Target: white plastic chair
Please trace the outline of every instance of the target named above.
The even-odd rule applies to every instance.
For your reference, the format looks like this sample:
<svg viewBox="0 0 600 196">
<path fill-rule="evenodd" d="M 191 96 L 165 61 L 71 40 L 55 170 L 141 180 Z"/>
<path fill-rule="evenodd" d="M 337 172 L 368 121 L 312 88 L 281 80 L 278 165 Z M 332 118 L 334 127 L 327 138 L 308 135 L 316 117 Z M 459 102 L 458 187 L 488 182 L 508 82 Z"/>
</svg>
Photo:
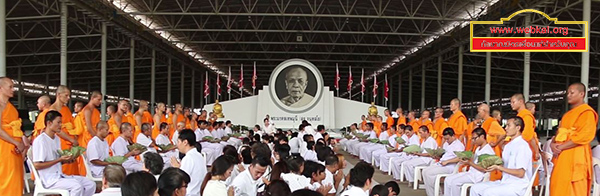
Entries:
<svg viewBox="0 0 600 196">
<path fill-rule="evenodd" d="M 593 181 L 592 188 L 592 196 L 600 196 L 600 184 L 596 182 L 595 175 L 592 175 L 592 183 Z M 600 167 L 600 160 L 596 158 L 592 157 L 593 165 L 592 167 L 595 168 L 596 166 Z"/>
<path fill-rule="evenodd" d="M 32 174 L 30 173 L 25 173 L 24 176 L 24 182 L 25 188 L 24 192 L 23 192 L 24 194 L 26 189 L 27 193 L 30 193 L 29 181 L 28 181 L 30 177 L 28 177 Z M 24 170 L 22 171 L 26 171 L 26 169 L 24 165 Z"/>
<path fill-rule="evenodd" d="M 532 190 L 533 184 L 535 180 L 535 176 L 536 176 L 539 170 L 542 165 L 543 164 L 539 164 L 534 171 L 531 178 L 525 193 L 524 196 L 531 196 L 532 194 Z"/>
<path fill-rule="evenodd" d="M 34 175 L 35 180 L 34 181 L 34 191 L 33 196 L 44 195 L 53 195 L 70 196 L 69 192 L 68 190 L 56 189 L 46 189 L 43 185 L 40 177 L 37 170 L 34 166 L 32 160 L 32 150 L 31 148 L 28 152 L 28 156 L 27 163 L 30 168 L 30 170 Z"/>
<path fill-rule="evenodd" d="M 392 168 L 391 170 L 392 166 L 392 161 L 394 157 L 392 157 L 389 159 L 388 166 L 388 175 L 392 175 Z M 383 164 L 385 163 L 380 163 Z M 403 178 L 402 176 L 401 179 Z M 402 183 L 402 180 L 401 181 Z"/>
<path fill-rule="evenodd" d="M 458 173 L 459 167 L 460 169 L 461 164 L 459 163 L 460 164 L 456 164 L 454 169 L 453 173 L 449 174 L 440 174 L 436 175 L 436 178 L 434 184 L 434 196 L 439 196 L 440 194 L 440 190 L 441 178 L 444 178 L 450 176 L 450 175 Z"/>
<path fill-rule="evenodd" d="M 85 170 L 86 168 L 86 178 L 87 178 L 95 182 L 102 182 L 102 178 L 99 178 L 93 177 L 89 163 L 85 154 L 83 155 L 81 155 L 83 159 Z"/>
<path fill-rule="evenodd" d="M 419 187 L 419 180 L 423 181 L 422 180 L 422 174 L 421 174 L 423 169 L 427 168 L 429 166 L 418 166 L 414 168 L 413 188 L 415 190 L 417 190 Z"/>
<path fill-rule="evenodd" d="M 469 188 L 473 185 L 475 184 L 471 183 L 464 183 L 461 188 L 461 191 L 460 196 L 467 196 L 467 192 Z M 482 182 L 488 182 L 490 179 L 490 174 L 491 173 L 487 172 L 484 174 L 484 178 Z"/>
<path fill-rule="evenodd" d="M 408 161 L 405 161 L 401 163 L 400 173 L 400 177 L 399 181 L 402 182 L 403 182 L 405 177 L 404 174 L 404 169 L 405 163 Z"/>
<path fill-rule="evenodd" d="M 550 192 L 550 188 L 548 185 L 550 184 L 550 180 L 551 172 L 549 171 L 544 171 L 546 176 L 545 180 L 545 184 L 544 185 L 540 185 L 541 187 L 540 191 L 539 192 L 539 196 L 542 196 L 542 194 L 546 196 L 550 196 L 549 190 Z M 552 154 L 548 153 L 549 152 L 544 152 L 546 155 L 546 157 L 552 157 Z M 551 160 L 548 160 L 548 166 L 549 168 L 552 163 Z"/>
</svg>

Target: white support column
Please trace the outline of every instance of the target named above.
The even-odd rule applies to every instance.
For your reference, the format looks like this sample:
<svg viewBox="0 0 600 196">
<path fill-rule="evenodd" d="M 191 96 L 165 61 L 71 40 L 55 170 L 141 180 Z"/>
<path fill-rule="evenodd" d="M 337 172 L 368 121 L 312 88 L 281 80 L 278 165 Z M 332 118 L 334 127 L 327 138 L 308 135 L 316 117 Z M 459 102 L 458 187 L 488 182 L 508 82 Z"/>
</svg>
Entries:
<svg viewBox="0 0 600 196">
<path fill-rule="evenodd" d="M 172 86 L 171 80 L 172 78 L 172 66 L 171 61 L 172 63 L 170 56 L 168 59 L 168 71 L 167 91 L 167 105 L 170 106 L 172 105 L 172 101 L 171 96 L 172 90 L 171 92 Z"/>
<path fill-rule="evenodd" d="M 155 49 L 152 49 L 151 66 L 151 101 L 149 101 L 153 104 L 156 103 L 156 98 L 155 100 L 156 94 L 156 85 L 155 81 L 156 77 L 156 53 Z M 154 110 L 152 110 L 152 114 L 154 114 Z"/>
<path fill-rule="evenodd" d="M 133 106 L 134 102 L 134 97 L 135 75 L 135 71 L 134 67 L 135 61 L 135 42 L 133 38 L 130 38 L 130 64 L 129 91 L 129 97 Z M 131 112 L 134 113 L 134 107 L 131 107 Z"/>
<path fill-rule="evenodd" d="M 491 95 L 491 56 L 491 52 L 486 52 L 486 67 L 485 86 L 485 101 L 489 103 Z M 491 36 L 489 32 L 488 35 L 489 38 Z"/>
<path fill-rule="evenodd" d="M 524 63 L 523 82 L 523 94 L 526 102 L 527 101 L 529 100 L 530 88 L 530 52 L 524 52 Z M 532 15 L 528 14 L 525 17 L 525 26 L 527 27 L 531 26 L 531 16 Z M 530 33 L 525 33 L 525 37 L 530 37 Z"/>
<path fill-rule="evenodd" d="M 425 63 L 422 64 L 422 69 L 421 86 L 421 105 L 420 110 L 421 112 L 425 110 L 425 89 L 426 79 L 425 81 L 426 76 Z"/>
<path fill-rule="evenodd" d="M 590 60 L 589 50 L 586 52 L 582 52 L 581 55 L 582 60 L 581 61 L 581 83 L 582 83 L 587 87 L 586 91 L 588 91 L 589 87 L 589 58 Z M 583 21 L 587 21 L 588 23 L 588 28 L 592 25 L 590 24 L 591 12 L 591 0 L 583 0 Z M 586 92 L 586 97 L 584 97 L 584 101 L 587 103 L 588 102 L 588 98 L 587 98 L 589 93 Z M 585 31 L 585 36 L 589 38 L 589 30 L 591 29 L 587 29 L 586 33 Z M 587 42 L 586 44 L 590 49 L 589 44 L 589 39 L 587 39 Z"/>
<path fill-rule="evenodd" d="M 18 68 L 18 73 L 17 77 L 18 83 L 18 108 L 21 109 L 26 109 L 24 102 L 23 91 L 22 73 L 22 69 L 20 65 Z"/>
<path fill-rule="evenodd" d="M 180 85 L 181 83 L 180 90 L 180 103 L 183 107 L 185 105 L 184 100 L 184 90 L 185 86 L 184 84 L 184 80 L 185 74 L 184 76 L 185 68 L 185 67 L 182 63 L 181 68 L 181 80 Z"/>
<path fill-rule="evenodd" d="M 107 95 L 106 89 L 107 89 L 106 85 L 107 79 L 106 80 L 107 74 L 106 70 L 107 68 L 107 64 L 106 66 L 107 60 L 107 29 L 106 22 L 102 23 L 101 31 L 102 29 L 101 35 L 102 33 L 101 42 L 101 92 L 103 96 Z M 104 120 L 108 120 L 106 114 L 106 108 L 107 104 L 105 99 L 103 99 L 101 106 L 101 119 Z"/>
<path fill-rule="evenodd" d="M 458 68 L 458 87 L 457 98 L 462 101 L 462 97 L 463 79 L 463 47 L 462 43 L 460 47 L 459 45 Z"/>
<path fill-rule="evenodd" d="M 61 28 L 60 51 L 60 84 L 63 85 L 67 85 L 67 36 L 68 10 L 66 2 L 66 0 L 62 0 L 61 3 L 61 11 L 60 9 L 61 15 L 60 13 L 61 19 L 61 24 L 60 22 Z M 2 42 L 3 45 L 7 42 Z"/>
<path fill-rule="evenodd" d="M 408 106 L 408 110 L 411 111 L 412 109 L 412 94 L 413 84 L 412 86 L 413 82 L 412 83 L 413 75 L 413 70 L 411 69 L 409 69 L 409 89 Z"/>
<path fill-rule="evenodd" d="M 400 73 L 399 76 L 398 83 L 398 87 L 399 87 L 397 103 L 398 103 L 397 107 L 402 107 L 402 100 L 403 102 L 402 97 L 402 73 Z M 394 109 L 393 107 L 392 109 Z"/>
<path fill-rule="evenodd" d="M 191 101 L 190 108 L 195 108 L 195 71 L 192 71 L 191 86 L 191 90 L 190 95 L 191 93 Z"/>
<path fill-rule="evenodd" d="M 0 0 L 0 77 L 2 77 L 6 76 L 6 52 L 7 54 L 6 47 L 6 1 L 4 0 Z"/>
<path fill-rule="evenodd" d="M 441 55 L 439 56 L 438 57 L 438 62 L 437 85 L 437 106 L 440 107 L 442 106 L 442 69 L 442 59 Z"/>
</svg>

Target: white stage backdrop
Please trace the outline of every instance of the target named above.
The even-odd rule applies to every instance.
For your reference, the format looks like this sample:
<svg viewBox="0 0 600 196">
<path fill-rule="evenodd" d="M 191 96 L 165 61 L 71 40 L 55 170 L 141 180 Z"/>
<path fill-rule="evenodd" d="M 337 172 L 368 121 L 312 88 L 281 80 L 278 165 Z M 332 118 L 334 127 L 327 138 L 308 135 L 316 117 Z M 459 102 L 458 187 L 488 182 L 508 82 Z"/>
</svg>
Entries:
<svg viewBox="0 0 600 196">
<path fill-rule="evenodd" d="M 338 129 L 360 121 L 360 115 L 366 115 L 370 104 L 363 103 L 342 98 L 334 97 L 334 93 L 328 87 L 324 87 L 322 77 L 318 69 L 311 63 L 307 61 L 299 59 L 291 59 L 281 63 L 278 67 L 273 70 L 268 86 L 263 86 L 262 90 L 258 90 L 258 95 L 227 101 L 220 102 L 223 108 L 224 120 L 231 120 L 233 124 L 240 124 L 250 127 L 256 124 L 263 126 L 263 119 L 268 115 L 277 128 L 298 128 L 299 124 L 304 120 L 308 121 L 314 126 L 323 124 L 327 129 Z M 383 116 L 384 107 L 377 106 L 379 115 Z M 205 110 L 212 111 L 213 104 L 203 106 Z"/>
</svg>

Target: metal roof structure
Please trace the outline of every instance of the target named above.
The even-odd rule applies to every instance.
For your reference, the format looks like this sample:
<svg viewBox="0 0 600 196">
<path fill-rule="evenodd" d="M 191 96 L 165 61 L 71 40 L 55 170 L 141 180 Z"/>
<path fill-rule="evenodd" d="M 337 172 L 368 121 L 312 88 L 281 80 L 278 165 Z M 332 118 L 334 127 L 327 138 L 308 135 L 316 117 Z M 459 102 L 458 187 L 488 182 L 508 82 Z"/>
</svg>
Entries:
<svg viewBox="0 0 600 196">
<path fill-rule="evenodd" d="M 324 84 L 333 88 L 337 63 L 341 77 L 339 97 L 350 97 L 346 89 L 350 65 L 354 81 L 352 99 L 361 100 L 359 83 L 362 69 L 368 79 L 364 100 L 383 105 L 383 80 L 386 74 L 390 87 L 390 107 L 416 108 L 448 104 L 462 89 L 462 99 L 464 103 L 486 100 L 486 53 L 469 52 L 469 20 L 497 20 L 525 8 L 537 9 L 564 21 L 583 20 L 585 2 L 590 3 L 590 32 L 589 83 L 592 88 L 590 102 L 596 104 L 600 71 L 599 47 L 600 27 L 595 25 L 600 17 L 600 2 L 588 0 L 424 0 L 201 0 L 8 0 L 3 7 L 6 24 L 6 75 L 18 81 L 55 86 L 62 83 L 81 91 L 100 90 L 102 81 L 102 61 L 106 62 L 106 93 L 118 99 L 131 97 L 159 102 L 183 102 L 185 106 L 201 107 L 205 73 L 209 72 L 211 91 L 209 100 L 214 100 L 216 74 L 221 76 L 222 100 L 227 100 L 226 83 L 230 67 L 234 81 L 232 98 L 240 98 L 237 82 L 242 63 L 245 71 L 243 96 L 251 95 L 252 66 L 256 62 L 258 90 L 268 83 L 270 72 L 281 62 L 290 58 L 301 58 L 313 62 L 323 74 Z M 568 83 L 580 81 L 582 60 L 581 53 L 557 53 L 542 52 L 530 54 L 529 93 L 534 100 L 540 93 L 549 117 L 564 111 L 564 104 L 557 92 L 565 90 Z M 492 53 L 490 55 L 490 101 L 498 99 L 495 106 L 502 107 L 506 100 L 500 99 L 524 90 L 524 53 Z M 531 25 L 552 26 L 543 16 L 530 13 Z M 377 100 L 372 99 L 372 75 L 378 75 L 379 89 Z M 525 15 L 518 15 L 507 26 L 525 26 Z M 581 36 L 580 26 L 569 26 L 574 36 Z M 32 100 L 40 92 L 26 91 L 25 96 Z M 62 63 L 66 63 L 66 72 L 61 71 L 61 54 L 67 54 Z M 476 29 L 476 34 L 485 34 L 485 27 Z M 66 37 L 61 39 L 65 30 Z"/>
</svg>

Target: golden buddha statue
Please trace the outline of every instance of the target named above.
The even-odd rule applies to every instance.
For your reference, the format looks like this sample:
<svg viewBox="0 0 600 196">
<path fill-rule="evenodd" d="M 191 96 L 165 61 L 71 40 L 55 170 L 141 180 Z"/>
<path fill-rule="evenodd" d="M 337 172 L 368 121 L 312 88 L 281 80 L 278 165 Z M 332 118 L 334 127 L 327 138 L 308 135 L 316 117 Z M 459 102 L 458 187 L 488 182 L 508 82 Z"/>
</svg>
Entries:
<svg viewBox="0 0 600 196">
<path fill-rule="evenodd" d="M 222 112 L 222 105 L 218 103 L 220 102 L 217 100 L 216 100 L 214 105 L 213 108 L 213 114 L 219 118 L 224 118 L 224 116 Z"/>
<path fill-rule="evenodd" d="M 378 112 L 376 106 L 375 108 L 374 102 L 371 102 L 371 106 L 368 108 L 368 112 L 369 116 L 377 116 Z"/>
</svg>

